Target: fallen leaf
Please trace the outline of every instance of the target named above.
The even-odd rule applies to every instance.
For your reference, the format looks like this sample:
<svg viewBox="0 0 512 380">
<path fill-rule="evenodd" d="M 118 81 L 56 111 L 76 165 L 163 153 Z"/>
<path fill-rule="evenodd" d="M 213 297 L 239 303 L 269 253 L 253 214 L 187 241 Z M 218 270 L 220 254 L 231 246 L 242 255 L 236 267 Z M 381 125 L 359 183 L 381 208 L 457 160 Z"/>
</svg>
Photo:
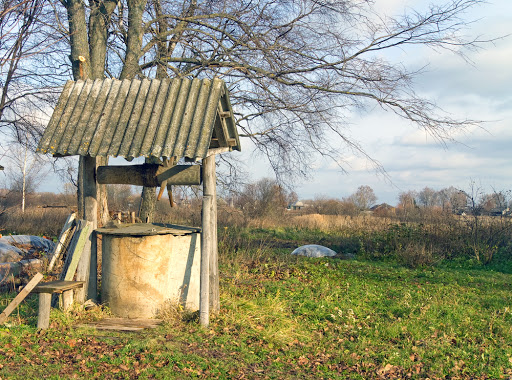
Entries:
<svg viewBox="0 0 512 380">
<path fill-rule="evenodd" d="M 299 365 L 305 365 L 309 363 L 309 361 L 306 357 L 302 356 L 300 356 L 298 362 Z"/>
</svg>

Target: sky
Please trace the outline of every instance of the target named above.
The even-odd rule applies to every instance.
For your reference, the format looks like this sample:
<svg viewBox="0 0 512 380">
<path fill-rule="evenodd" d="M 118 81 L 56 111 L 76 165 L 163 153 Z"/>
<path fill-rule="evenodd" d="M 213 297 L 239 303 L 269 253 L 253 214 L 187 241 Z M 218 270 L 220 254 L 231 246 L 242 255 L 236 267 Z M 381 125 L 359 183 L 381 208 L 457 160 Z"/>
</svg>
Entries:
<svg viewBox="0 0 512 380">
<path fill-rule="evenodd" d="M 367 159 L 353 155 L 343 156 L 345 173 L 332 161 L 317 158 L 314 172 L 309 179 L 298 184 L 294 189 L 301 199 L 313 199 L 317 197 L 343 198 L 355 192 L 360 185 L 372 186 L 380 204 L 384 202 L 394 205 L 398 202 L 398 194 L 403 191 L 414 190 L 420 191 L 427 186 L 437 190 L 451 186 L 461 189 L 468 189 L 472 181 L 487 192 L 512 189 L 512 156 L 511 152 L 512 142 L 512 36 L 487 45 L 481 50 L 469 53 L 469 63 L 458 56 L 447 52 L 435 52 L 426 48 L 415 50 L 414 56 L 402 55 L 393 58 L 416 68 L 428 64 L 427 72 L 416 78 L 416 92 L 432 99 L 454 118 L 483 120 L 482 127 L 454 133 L 455 142 L 440 143 L 421 130 L 405 121 L 378 109 L 373 109 L 364 114 L 354 114 L 350 121 L 349 133 L 373 159 L 380 163 L 386 174 L 381 175 Z M 512 33 L 512 0 L 491 0 L 466 16 L 468 20 L 477 20 L 471 27 L 471 35 L 493 38 Z M 403 13 L 404 7 L 425 8 L 429 2 L 421 0 L 377 0 L 376 5 L 383 13 Z M 247 168 L 253 180 L 272 176 L 272 170 L 260 166 Z M 248 150 L 242 156 L 246 162 L 255 162 Z"/>
<path fill-rule="evenodd" d="M 338 157 L 344 164 L 345 173 L 331 160 L 316 157 L 310 179 L 296 183 L 294 190 L 302 200 L 322 197 L 343 198 L 355 192 L 360 185 L 368 185 L 372 187 L 380 203 L 397 204 L 399 192 L 411 190 L 420 190 L 427 186 L 437 190 L 451 186 L 461 189 L 468 189 L 472 180 L 486 191 L 512 189 L 512 156 L 509 149 L 512 145 L 512 15 L 512 0 L 490 0 L 465 17 L 469 20 L 476 20 L 470 31 L 473 36 L 482 35 L 482 38 L 493 38 L 510 34 L 510 37 L 498 40 L 480 50 L 469 53 L 470 63 L 448 52 L 437 52 L 424 48 L 416 48 L 413 56 L 404 52 L 391 58 L 397 61 L 417 68 L 428 64 L 428 70 L 416 79 L 415 87 L 419 95 L 423 95 L 433 100 L 454 118 L 483 120 L 482 128 L 474 128 L 463 133 L 457 132 L 453 134 L 454 142 L 439 143 L 423 131 L 401 119 L 375 108 L 364 113 L 353 113 L 347 133 L 385 170 L 385 175 L 375 170 L 374 165 L 365 158 L 354 155 L 347 155 Z M 234 152 L 246 165 L 245 169 L 253 182 L 264 177 L 273 177 L 272 169 L 253 154 L 250 145 L 242 141 L 243 153 Z M 424 0 L 376 0 L 375 4 L 380 13 L 390 15 L 403 13 L 405 9 L 425 9 L 430 1 Z M 58 192 L 63 186 L 56 177 L 48 178 L 38 190 Z M 116 160 L 111 160 L 111 164 L 121 164 Z"/>
</svg>

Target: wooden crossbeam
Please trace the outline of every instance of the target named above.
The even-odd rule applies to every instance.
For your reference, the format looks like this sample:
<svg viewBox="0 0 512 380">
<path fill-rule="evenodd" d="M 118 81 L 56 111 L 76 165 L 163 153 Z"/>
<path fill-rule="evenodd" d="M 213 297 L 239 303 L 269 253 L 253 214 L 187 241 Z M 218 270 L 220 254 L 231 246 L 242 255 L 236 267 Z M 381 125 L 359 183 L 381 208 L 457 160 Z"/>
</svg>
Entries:
<svg viewBox="0 0 512 380">
<path fill-rule="evenodd" d="M 200 166 L 196 165 L 178 165 L 169 168 L 158 164 L 140 164 L 142 165 L 110 166 L 100 166 L 97 170 L 97 180 L 99 184 L 127 184 L 139 186 L 156 187 L 162 186 L 165 181 L 167 185 L 197 185 L 201 184 L 201 173 Z"/>
</svg>

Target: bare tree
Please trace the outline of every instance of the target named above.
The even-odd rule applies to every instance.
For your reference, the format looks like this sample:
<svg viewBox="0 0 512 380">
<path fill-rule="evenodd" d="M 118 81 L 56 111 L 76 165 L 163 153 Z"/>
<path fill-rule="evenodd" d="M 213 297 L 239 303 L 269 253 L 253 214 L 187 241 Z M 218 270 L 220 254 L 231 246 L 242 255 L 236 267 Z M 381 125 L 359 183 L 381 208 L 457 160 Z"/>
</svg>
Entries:
<svg viewBox="0 0 512 380">
<path fill-rule="evenodd" d="M 427 187 L 424 188 L 424 189 L 419 192 L 417 197 L 418 201 L 419 204 L 426 208 L 430 208 L 436 206 L 438 202 L 438 194 L 434 189 Z"/>
<path fill-rule="evenodd" d="M 405 191 L 407 192 L 402 192 L 399 194 L 398 201 L 399 199 L 398 207 L 402 208 L 403 209 L 414 209 L 416 206 L 416 201 L 417 193 L 414 191 Z"/>
<path fill-rule="evenodd" d="M 475 258 L 480 262 L 487 264 L 491 262 L 498 249 L 509 244 L 510 240 L 510 232 L 512 229 L 512 224 L 508 218 L 501 217 L 497 218 L 492 217 L 482 216 L 483 212 L 486 211 L 486 207 L 490 207 L 489 202 L 494 206 L 498 203 L 505 205 L 508 191 L 494 191 L 494 194 L 485 194 L 481 186 L 476 184 L 475 181 L 471 181 L 467 191 L 461 191 L 466 197 L 468 215 L 465 215 L 463 220 L 465 221 L 470 233 L 469 245 L 473 251 Z"/>
<path fill-rule="evenodd" d="M 111 209 L 119 211 L 124 211 L 126 210 L 122 207 L 126 207 L 128 203 L 128 199 L 132 196 L 132 185 L 113 184 L 107 186 L 108 197 Z"/>
<path fill-rule="evenodd" d="M 367 210 L 377 202 L 377 198 L 372 188 L 367 185 L 362 185 L 364 186 L 359 186 L 356 192 L 347 198 L 347 200 L 355 205 L 358 209 L 363 210 Z"/>
<path fill-rule="evenodd" d="M 9 128 L 14 138 L 21 142 L 26 143 L 27 137 L 37 141 L 41 133 L 45 118 L 50 108 L 54 103 L 59 92 L 58 86 L 62 83 L 62 75 L 66 69 L 61 63 L 61 52 L 54 48 L 55 43 L 59 41 L 59 36 L 51 32 L 53 28 L 49 26 L 53 16 L 53 10 L 45 5 L 50 4 L 43 0 L 3 0 L 0 7 L 0 127 Z"/>
<path fill-rule="evenodd" d="M 9 183 L 9 188 L 12 193 L 19 194 L 21 210 L 25 213 L 27 195 L 35 192 L 48 171 L 44 169 L 44 159 L 40 155 L 36 155 L 33 151 L 30 151 L 28 145 L 12 144 L 9 149 L 9 153 L 6 156 L 8 160 L 8 167 L 6 173 Z"/>
<path fill-rule="evenodd" d="M 451 194 L 450 199 L 450 203 L 452 208 L 452 212 L 454 213 L 461 214 L 467 209 L 467 199 L 466 195 L 463 191 L 459 190 L 458 191 Z"/>
<path fill-rule="evenodd" d="M 476 39 L 463 39 L 463 31 L 468 25 L 461 16 L 484 0 L 440 0 L 423 11 L 415 10 L 398 17 L 383 17 L 375 11 L 374 2 L 354 0 L 220 0 L 216 1 L 206 0 L 93 0 L 86 2 L 79 0 L 62 0 L 58 3 L 40 0 L 40 9 L 53 14 L 53 23 L 48 23 L 42 30 L 52 29 L 53 35 L 63 39 L 55 45 L 55 55 L 69 50 L 70 62 L 60 66 L 71 70 L 75 79 L 113 77 L 130 79 L 136 77 L 221 77 L 228 83 L 242 136 L 252 140 L 259 151 L 267 157 L 277 177 L 282 180 L 307 175 L 313 162 L 312 155 L 317 153 L 337 159 L 341 150 L 350 150 L 369 157 L 359 144 L 345 133 L 347 112 L 356 107 L 379 106 L 411 121 L 440 140 L 449 139 L 454 128 L 462 128 L 475 123 L 470 120 L 455 120 L 443 114 L 435 103 L 420 97 L 414 91 L 413 78 L 421 72 L 386 59 L 385 52 L 421 45 L 437 49 L 447 49 L 462 55 L 482 42 Z M 79 56 L 87 63 L 80 74 Z"/>
<path fill-rule="evenodd" d="M 272 179 L 268 178 L 264 178 L 254 183 L 250 183 L 246 185 L 235 201 L 235 205 L 243 210 L 245 215 L 250 218 L 259 217 L 277 216 L 283 214 L 287 205 L 287 199 L 291 196 L 279 184 L 279 183 Z"/>
</svg>

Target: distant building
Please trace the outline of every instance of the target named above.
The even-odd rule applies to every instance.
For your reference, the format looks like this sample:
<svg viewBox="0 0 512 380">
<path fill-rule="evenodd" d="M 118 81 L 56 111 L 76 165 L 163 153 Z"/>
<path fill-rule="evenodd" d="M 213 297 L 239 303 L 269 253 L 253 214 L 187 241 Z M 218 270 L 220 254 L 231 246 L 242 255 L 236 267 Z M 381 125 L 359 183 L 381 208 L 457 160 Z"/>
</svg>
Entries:
<svg viewBox="0 0 512 380">
<path fill-rule="evenodd" d="M 382 203 L 371 207 L 370 210 L 372 212 L 375 214 L 390 214 L 394 215 L 396 210 L 395 207 L 392 206 L 386 203 Z"/>
<path fill-rule="evenodd" d="M 307 206 L 303 202 L 299 201 L 296 201 L 298 202 L 293 203 L 288 206 L 288 210 L 300 210 Z"/>
<path fill-rule="evenodd" d="M 509 207 L 498 207 L 490 210 L 488 213 L 491 216 L 511 216 L 511 212 Z"/>
</svg>

